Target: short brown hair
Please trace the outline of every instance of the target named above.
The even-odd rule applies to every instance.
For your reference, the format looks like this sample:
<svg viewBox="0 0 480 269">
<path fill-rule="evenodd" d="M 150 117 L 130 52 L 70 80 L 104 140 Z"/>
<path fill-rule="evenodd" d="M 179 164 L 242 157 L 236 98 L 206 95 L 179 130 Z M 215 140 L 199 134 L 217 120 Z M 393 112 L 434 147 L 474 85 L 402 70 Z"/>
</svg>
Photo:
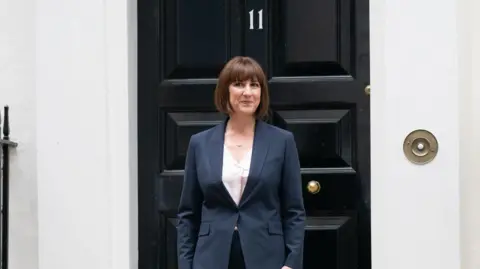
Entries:
<svg viewBox="0 0 480 269">
<path fill-rule="evenodd" d="M 231 111 L 231 105 L 229 101 L 229 86 L 233 83 L 238 81 L 255 80 L 261 85 L 261 96 L 259 105 L 255 113 L 256 118 L 262 118 L 267 116 L 269 108 L 269 95 L 267 79 L 263 70 L 259 64 L 253 59 L 249 57 L 236 56 L 226 63 L 226 64 L 220 73 L 214 95 L 214 100 L 216 108 L 221 112 L 227 114 Z"/>
</svg>

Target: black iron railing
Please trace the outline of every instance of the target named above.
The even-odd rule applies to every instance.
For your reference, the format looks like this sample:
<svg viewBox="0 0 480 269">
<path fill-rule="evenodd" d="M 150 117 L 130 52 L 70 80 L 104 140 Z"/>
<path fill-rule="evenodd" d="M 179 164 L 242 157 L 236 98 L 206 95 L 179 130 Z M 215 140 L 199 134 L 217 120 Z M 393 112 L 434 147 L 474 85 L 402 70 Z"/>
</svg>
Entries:
<svg viewBox="0 0 480 269">
<path fill-rule="evenodd" d="M 1 226 L 0 241 L 1 242 L 0 249 L 0 253 L 1 269 L 8 269 L 8 252 L 9 210 L 9 166 L 10 148 L 15 148 L 18 144 L 10 140 L 9 111 L 8 106 L 5 106 L 4 109 L 3 132 L 3 137 L 0 141 L 0 144 L 2 148 L 2 158 L 1 167 L 2 169 L 0 187 L 1 217 L 0 228 Z M 0 125 L 1 123 L 1 115 L 0 117 Z"/>
</svg>

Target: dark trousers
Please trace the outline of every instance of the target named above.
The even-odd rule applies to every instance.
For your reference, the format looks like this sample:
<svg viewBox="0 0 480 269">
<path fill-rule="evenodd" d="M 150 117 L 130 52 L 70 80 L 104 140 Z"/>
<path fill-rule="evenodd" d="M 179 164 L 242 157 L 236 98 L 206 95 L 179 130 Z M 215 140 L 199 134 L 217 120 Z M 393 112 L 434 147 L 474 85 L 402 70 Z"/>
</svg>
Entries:
<svg viewBox="0 0 480 269">
<path fill-rule="evenodd" d="M 239 235 L 238 231 L 235 230 L 233 234 L 231 249 L 229 263 L 228 269 L 245 269 L 245 265 L 243 253 L 241 246 Z"/>
</svg>

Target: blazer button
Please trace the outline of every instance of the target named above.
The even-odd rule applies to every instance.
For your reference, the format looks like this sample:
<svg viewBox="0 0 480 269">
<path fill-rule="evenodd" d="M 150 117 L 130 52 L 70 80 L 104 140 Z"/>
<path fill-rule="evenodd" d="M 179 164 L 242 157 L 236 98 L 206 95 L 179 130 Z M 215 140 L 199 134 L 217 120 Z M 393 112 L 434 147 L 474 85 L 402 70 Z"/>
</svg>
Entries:
<svg viewBox="0 0 480 269">
<path fill-rule="evenodd" d="M 234 230 L 238 230 L 238 227 L 236 226 L 235 225 Z"/>
</svg>

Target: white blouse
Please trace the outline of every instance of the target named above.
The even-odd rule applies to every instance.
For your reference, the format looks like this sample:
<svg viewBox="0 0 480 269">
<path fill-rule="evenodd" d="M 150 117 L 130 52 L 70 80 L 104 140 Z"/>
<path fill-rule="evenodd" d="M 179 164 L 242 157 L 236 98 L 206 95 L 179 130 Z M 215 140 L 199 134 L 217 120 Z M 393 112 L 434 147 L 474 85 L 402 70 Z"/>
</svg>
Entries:
<svg viewBox="0 0 480 269">
<path fill-rule="evenodd" d="M 244 190 L 249 173 L 250 168 L 251 156 L 252 150 L 250 149 L 243 157 L 239 162 L 233 157 L 228 148 L 224 146 L 223 160 L 222 177 L 222 182 L 232 198 L 234 202 L 238 205 Z"/>
</svg>

